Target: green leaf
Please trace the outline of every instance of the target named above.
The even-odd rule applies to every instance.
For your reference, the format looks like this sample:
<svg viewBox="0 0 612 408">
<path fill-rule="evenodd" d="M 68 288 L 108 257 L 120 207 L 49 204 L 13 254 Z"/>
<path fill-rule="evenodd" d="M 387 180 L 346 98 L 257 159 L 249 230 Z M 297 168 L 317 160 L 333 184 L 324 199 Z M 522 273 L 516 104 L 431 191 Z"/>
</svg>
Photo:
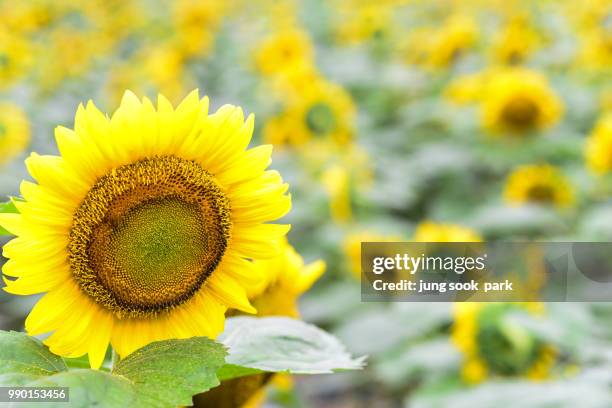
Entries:
<svg viewBox="0 0 612 408">
<path fill-rule="evenodd" d="M 229 355 L 226 359 L 227 364 L 220 372 L 220 376 L 224 379 L 235 378 L 241 376 L 253 374 L 255 370 L 274 372 L 286 372 L 296 374 L 322 374 L 345 370 L 353 370 L 363 368 L 365 357 L 353 359 L 343 346 L 336 338 L 312 325 L 300 321 L 282 317 L 257 318 L 247 317 L 236 317 L 227 319 L 225 332 L 217 339 L 229 348 Z"/>
<path fill-rule="evenodd" d="M 173 406 L 163 401 L 155 401 L 151 403 L 138 394 L 137 390 L 129 380 L 123 377 L 105 372 L 88 369 L 76 369 L 45 377 L 39 377 L 36 381 L 28 382 L 27 387 L 69 387 L 69 407 L 74 408 L 87 408 L 95 406 L 114 408 L 125 407 L 143 408 L 148 407 L 169 407 Z M 58 402 L 54 404 L 45 403 L 45 407 L 51 406 L 60 408 L 66 406 L 67 402 Z"/>
<path fill-rule="evenodd" d="M 38 387 L 70 387 L 70 406 L 87 408 L 93 406 L 113 407 L 161 408 L 191 405 L 193 395 L 206 391 L 220 384 L 215 374 L 223 365 L 226 352 L 223 346 L 207 338 L 198 337 L 182 340 L 171 340 L 152 343 L 135 352 L 117 364 L 113 374 L 106 372 L 87 369 L 68 369 L 63 359 L 51 353 L 41 342 L 22 333 L 0 331 L 0 385 Z M 48 403 L 44 406 L 66 407 L 65 401 L 56 404 Z"/>
<path fill-rule="evenodd" d="M 28 336 L 25 333 L 0 331 L 0 374 L 49 375 L 68 370 L 63 360 L 49 351 L 39 340 Z"/>
<path fill-rule="evenodd" d="M 12 201 L 8 201 L 10 202 L 0 203 L 0 213 L 18 213 L 17 209 Z M 5 235 L 13 235 L 8 231 L 0 226 L 0 236 Z"/>
<path fill-rule="evenodd" d="M 198 393 L 204 392 L 219 385 L 216 373 L 223 366 L 226 353 L 224 347 L 205 337 L 194 337 L 189 339 L 154 342 L 137 351 L 118 363 L 114 369 L 113 374 L 124 376 L 133 383 L 138 393 L 149 398 L 152 406 L 158 401 L 163 402 L 163 406 L 169 406 L 190 405 L 192 396 Z"/>
<path fill-rule="evenodd" d="M 258 374 L 263 372 L 262 370 L 230 364 L 226 364 L 217 372 L 217 376 L 220 381 L 224 381 L 230 379 Z"/>
<path fill-rule="evenodd" d="M 0 213 L 18 213 L 18 211 L 13 201 L 7 201 L 9 202 L 0 203 Z"/>
</svg>

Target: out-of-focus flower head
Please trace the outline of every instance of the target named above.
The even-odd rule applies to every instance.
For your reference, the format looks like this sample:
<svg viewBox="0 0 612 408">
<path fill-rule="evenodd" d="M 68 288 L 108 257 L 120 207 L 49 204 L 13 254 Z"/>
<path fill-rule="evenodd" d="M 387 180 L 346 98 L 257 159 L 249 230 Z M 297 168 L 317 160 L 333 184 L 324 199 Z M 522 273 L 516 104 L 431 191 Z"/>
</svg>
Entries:
<svg viewBox="0 0 612 408">
<path fill-rule="evenodd" d="M 45 27 L 64 14 L 68 9 L 68 2 L 61 0 L 33 0 L 29 1 L 19 1 L 15 2 L 9 1 L 4 1 L 0 2 L 0 14 L 2 18 L 1 24 L 8 28 L 13 33 L 17 33 L 28 34 Z"/>
<path fill-rule="evenodd" d="M 391 18 L 393 10 L 392 5 L 380 2 L 340 1 L 335 3 L 335 9 L 337 21 L 334 28 L 337 41 L 342 44 L 358 44 L 376 39 L 381 39 L 387 35 L 392 26 L 391 22 Z"/>
<path fill-rule="evenodd" d="M 586 142 L 585 151 L 586 161 L 588 166 L 594 173 L 601 174 L 606 173 L 612 170 L 612 114 L 605 114 L 598 122 Z"/>
<path fill-rule="evenodd" d="M 440 27 L 418 27 L 408 34 L 408 38 L 403 47 L 406 60 L 410 63 L 436 69 L 447 68 L 452 65 L 465 54 L 468 50 L 474 46 L 477 40 L 478 36 L 477 24 L 470 15 L 462 14 L 453 14 L 446 19 Z"/>
<path fill-rule="evenodd" d="M 354 131 L 354 121 L 356 112 L 354 104 L 349 94 L 340 86 L 325 80 L 320 80 L 304 88 L 302 93 L 296 95 L 288 101 L 285 110 L 264 129 L 264 137 L 267 142 L 277 143 L 288 140 L 290 144 L 298 144 L 315 139 L 328 139 L 340 144 L 347 144 L 352 140 Z"/>
<path fill-rule="evenodd" d="M 444 92 L 444 97 L 448 100 L 459 105 L 475 103 L 481 101 L 485 98 L 487 90 L 492 78 L 494 78 L 502 68 L 496 67 L 492 67 L 481 71 L 469 74 L 462 75 L 455 78 L 449 83 Z"/>
<path fill-rule="evenodd" d="M 483 240 L 481 235 L 476 231 L 470 228 L 459 225 L 453 224 L 436 223 L 431 221 L 425 221 L 418 225 L 414 234 L 413 241 L 418 242 L 480 242 Z"/>
<path fill-rule="evenodd" d="M 138 54 L 131 59 L 131 64 L 138 66 L 142 66 L 142 72 L 143 76 L 140 80 L 140 86 L 147 86 L 158 92 L 160 92 L 167 96 L 171 101 L 175 102 L 185 90 L 187 86 L 192 86 L 189 82 L 192 79 L 184 69 L 185 65 L 185 56 L 172 40 L 162 44 L 150 44 L 140 50 Z"/>
<path fill-rule="evenodd" d="M 494 61 L 503 64 L 518 64 L 524 62 L 537 48 L 540 42 L 539 35 L 530 22 L 528 16 L 522 12 L 508 16 L 508 20 L 503 28 L 494 35 L 492 47 L 492 57 Z"/>
<path fill-rule="evenodd" d="M 209 0 L 205 1 L 191 0 L 180 0 L 173 3 L 173 15 L 175 27 L 178 39 L 178 46 L 187 56 L 198 55 L 207 55 L 211 50 L 214 43 L 215 34 L 220 26 L 227 11 L 228 3 L 222 0 Z"/>
<path fill-rule="evenodd" d="M 549 128 L 559 121 L 563 113 L 563 103 L 550 86 L 545 76 L 537 72 L 521 68 L 508 68 L 510 69 L 497 71 L 494 76 L 490 78 L 490 82 L 483 97 L 481 107 L 482 123 L 484 127 L 493 133 L 502 133 L 518 135 L 523 135 Z"/>
<path fill-rule="evenodd" d="M 17 33 L 10 31 L 4 27 L 0 26 L 0 88 L 4 88 L 25 76 L 32 63 L 32 44 L 23 36 Z"/>
<path fill-rule="evenodd" d="M 341 224 L 350 221 L 353 216 L 351 195 L 351 176 L 349 170 L 345 167 L 339 164 L 335 164 L 325 169 L 322 175 L 322 183 L 329 197 L 329 206 L 332 219 L 336 222 Z"/>
<path fill-rule="evenodd" d="M 143 11 L 138 2 L 121 0 L 90 0 L 81 4 L 77 7 L 73 5 L 73 13 L 77 12 L 82 14 L 82 18 L 86 19 L 90 29 L 96 33 L 98 43 L 105 44 L 106 49 L 109 49 L 128 37 L 131 34 L 139 30 L 148 22 L 148 18 L 143 18 Z"/>
<path fill-rule="evenodd" d="M 270 75 L 297 69 L 302 66 L 307 66 L 312 65 L 314 56 L 313 46 L 309 37 L 305 31 L 295 28 L 289 28 L 273 33 L 262 41 L 255 53 L 255 63 L 258 70 L 265 75 Z"/>
<path fill-rule="evenodd" d="M 598 70 L 600 69 L 605 70 L 612 64 L 612 4 L 606 0 L 587 0 L 582 2 L 567 4 L 571 11 L 570 15 L 576 21 L 578 34 L 580 41 L 580 49 L 578 55 L 578 64 L 583 67 Z"/>
<path fill-rule="evenodd" d="M 556 167 L 546 164 L 540 165 L 528 165 L 520 166 L 511 173 L 506 183 L 504 197 L 506 201 L 514 204 L 535 203 L 535 204 L 554 205 L 558 207 L 566 207 L 570 205 L 574 202 L 574 198 L 573 189 L 570 183 L 562 173 Z"/>
<path fill-rule="evenodd" d="M 255 269 L 264 273 L 268 277 L 248 293 L 250 302 L 257 310 L 257 317 L 282 316 L 294 318 L 299 318 L 298 301 L 301 295 L 310 289 L 325 271 L 326 265 L 321 259 L 305 265 L 304 260 L 285 239 L 281 245 L 282 251 L 277 257 L 261 261 L 254 261 Z M 194 397 L 194 407 L 232 407 L 253 408 L 261 407 L 265 400 L 267 388 L 272 385 L 278 390 L 287 391 L 292 388 L 292 380 L 291 375 L 264 373 L 225 381 L 211 392 L 201 394 Z M 229 310 L 228 315 L 243 314 L 234 310 Z"/>
<path fill-rule="evenodd" d="M 36 67 L 36 77 L 41 88 L 46 91 L 51 91 L 63 81 L 67 79 L 73 79 L 84 76 L 92 66 L 94 59 L 107 51 L 108 43 L 95 32 L 82 30 L 70 27 L 63 27 L 53 30 L 47 38 L 48 44 L 43 44 Z"/>
<path fill-rule="evenodd" d="M 349 268 L 354 277 L 359 280 L 361 277 L 361 244 L 365 242 L 400 242 L 404 241 L 403 237 L 399 235 L 386 235 L 370 230 L 365 230 L 361 231 L 353 232 L 347 234 L 344 238 L 342 246 L 344 251 L 345 256 L 348 262 Z"/>
<path fill-rule="evenodd" d="M 285 240 L 281 245 L 282 251 L 276 258 L 255 261 L 254 266 L 257 270 L 261 270 L 267 278 L 258 286 L 248 293 L 249 299 L 257 311 L 257 316 L 285 316 L 299 318 L 298 303 L 299 297 L 307 291 L 323 274 L 326 266 L 324 261 L 320 260 L 307 264 L 299 253 Z"/>
<path fill-rule="evenodd" d="M 23 152 L 30 142 L 30 127 L 28 119 L 25 113 L 21 108 L 16 105 L 10 103 L 2 102 L 0 105 L 0 165 L 7 163 L 16 156 Z"/>
<path fill-rule="evenodd" d="M 542 380 L 549 377 L 557 359 L 558 352 L 556 347 L 541 340 L 528 329 L 513 317 L 519 312 L 537 318 L 543 313 L 542 303 L 456 303 L 455 308 L 455 317 L 451 336 L 454 343 L 464 355 L 464 363 L 461 371 L 462 377 L 469 384 L 479 383 L 490 377 L 526 377 L 533 380 Z"/>
</svg>

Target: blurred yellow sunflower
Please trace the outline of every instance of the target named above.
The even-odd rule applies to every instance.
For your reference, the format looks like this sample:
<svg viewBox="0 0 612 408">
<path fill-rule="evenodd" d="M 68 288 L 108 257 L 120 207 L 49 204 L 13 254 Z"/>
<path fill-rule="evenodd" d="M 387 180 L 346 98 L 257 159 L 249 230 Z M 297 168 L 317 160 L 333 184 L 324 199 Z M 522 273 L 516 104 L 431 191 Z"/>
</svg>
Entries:
<svg viewBox="0 0 612 408">
<path fill-rule="evenodd" d="M 493 38 L 492 51 L 493 60 L 502 64 L 518 64 L 523 62 L 533 53 L 537 46 L 539 41 L 538 35 L 529 22 L 527 16 L 523 14 L 516 14 L 511 16 L 506 24 Z"/>
<path fill-rule="evenodd" d="M 344 223 L 349 221 L 352 217 L 351 190 L 351 177 L 349 169 L 339 164 L 334 164 L 324 170 L 321 178 L 322 183 L 329 197 L 329 206 L 331 215 L 333 220 L 338 223 Z"/>
<path fill-rule="evenodd" d="M 482 72 L 479 72 L 460 76 L 452 80 L 448 85 L 444 91 L 444 98 L 455 104 L 461 105 L 473 103 L 479 101 L 483 96 L 489 75 L 487 70 Z"/>
<path fill-rule="evenodd" d="M 47 39 L 48 43 L 42 50 L 37 66 L 37 79 L 42 88 L 48 91 L 53 89 L 66 79 L 75 78 L 83 75 L 90 69 L 95 58 L 107 51 L 109 45 L 104 38 L 91 31 L 85 31 L 73 28 L 58 28 L 52 32 Z"/>
<path fill-rule="evenodd" d="M 9 103 L 0 103 L 0 165 L 8 162 L 24 151 L 30 142 L 31 134 L 29 121 L 25 113 L 21 108 L 16 105 Z"/>
<path fill-rule="evenodd" d="M 265 276 L 265 279 L 261 281 L 249 291 L 248 296 L 252 304 L 257 310 L 257 316 L 285 316 L 299 319 L 298 299 L 303 294 L 320 278 L 325 271 L 326 265 L 321 259 L 305 265 L 304 259 L 285 239 L 281 245 L 281 253 L 274 258 L 257 260 L 253 263 L 260 276 Z"/>
<path fill-rule="evenodd" d="M 480 234 L 476 231 L 470 228 L 454 224 L 437 223 L 429 221 L 425 221 L 418 225 L 414 234 L 413 241 L 418 242 L 480 242 L 483 240 Z"/>
<path fill-rule="evenodd" d="M 11 32 L 0 26 L 0 89 L 11 84 L 22 77 L 26 74 L 32 60 L 32 46 L 26 39 L 18 34 Z"/>
<path fill-rule="evenodd" d="M 563 105 L 561 101 L 551 88 L 545 77 L 537 72 L 520 68 L 499 71 L 491 78 L 482 102 L 482 123 L 485 128 L 495 133 L 526 134 L 547 128 L 557 123 L 563 114 Z"/>
<path fill-rule="evenodd" d="M 606 114 L 599 120 L 591 134 L 586 141 L 585 150 L 586 161 L 588 166 L 594 173 L 601 174 L 608 172 L 612 169 L 612 114 Z"/>
<path fill-rule="evenodd" d="M 257 308 L 257 316 L 263 317 L 270 316 L 285 316 L 299 319 L 298 301 L 301 295 L 307 291 L 324 273 L 326 266 L 321 259 L 306 265 L 303 259 L 285 239 L 281 243 L 282 248 L 281 253 L 276 257 L 264 260 L 258 260 L 254 262 L 254 268 L 261 271 L 259 275 L 267 277 L 258 281 L 256 286 L 252 286 L 248 296 L 253 306 Z M 292 387 L 291 375 L 265 373 L 244 377 L 222 382 L 221 386 L 194 398 L 194 407 L 229 407 L 256 408 L 262 406 L 265 400 L 267 386 L 271 385 L 286 390 Z M 241 313 L 229 309 L 228 314 L 233 315 Z"/>
<path fill-rule="evenodd" d="M 475 45 L 478 35 L 476 22 L 470 16 L 463 14 L 452 14 L 439 26 L 432 26 L 418 27 L 410 31 L 405 40 L 400 45 L 401 51 L 407 63 L 435 69 L 447 68 L 455 63 L 471 48 Z"/>
<path fill-rule="evenodd" d="M 533 380 L 542 380 L 548 378 L 556 362 L 558 353 L 555 347 L 540 340 L 519 323 L 511 319 L 511 313 L 524 312 L 536 317 L 542 313 L 544 306 L 540 303 L 481 303 L 469 302 L 454 304 L 454 321 L 451 337 L 453 342 L 463 354 L 464 360 L 461 375 L 465 382 L 472 384 L 480 383 L 489 377 L 526 377 Z"/>
<path fill-rule="evenodd" d="M 447 18 L 440 27 L 433 30 L 427 44 L 428 54 L 426 64 L 435 68 L 444 68 L 450 66 L 460 58 L 475 44 L 478 35 L 477 24 L 471 16 L 460 14 L 454 14 Z"/>
<path fill-rule="evenodd" d="M 366 3 L 352 4 L 349 2 L 340 2 L 337 6 L 337 14 L 338 22 L 334 27 L 337 40 L 343 44 L 358 44 L 367 41 L 383 37 L 391 26 L 390 20 L 392 13 L 392 8 L 385 4 L 375 3 L 370 4 Z"/>
<path fill-rule="evenodd" d="M 285 125 L 281 127 L 264 129 L 264 138 L 270 142 L 281 134 L 289 134 L 286 132 L 279 132 L 284 127 L 291 126 L 291 144 L 298 144 L 315 139 L 325 139 L 333 141 L 340 145 L 347 145 L 353 138 L 356 111 L 353 101 L 349 94 L 340 86 L 325 80 L 320 80 L 307 87 L 301 95 L 296 95 L 289 103 L 285 111 L 280 116 L 284 119 L 278 119 L 274 126 Z"/>
<path fill-rule="evenodd" d="M 294 69 L 303 65 L 312 65 L 313 56 L 314 54 L 313 47 L 307 33 L 298 29 L 284 29 L 272 34 L 261 43 L 255 55 L 255 63 L 257 68 L 261 73 L 266 75 L 275 74 Z"/>
<path fill-rule="evenodd" d="M 62 1 L 46 0 L 36 0 L 38 1 L 18 2 L 10 2 L 6 1 L 0 2 L 0 15 L 4 16 L 1 23 L 14 33 L 22 33 L 29 34 L 48 25 L 67 11 L 68 7 Z"/>
<path fill-rule="evenodd" d="M 229 3 L 222 0 L 210 0 L 206 1 L 190 0 L 180 0 L 173 2 L 173 17 L 178 37 L 178 46 L 184 54 L 189 56 L 198 55 L 206 55 L 211 51 L 214 41 L 216 31 L 220 26 Z"/>
<path fill-rule="evenodd" d="M 507 180 L 504 195 L 505 200 L 511 203 L 518 204 L 526 203 L 547 204 L 554 205 L 560 207 L 566 207 L 572 204 L 574 199 L 572 186 L 563 174 L 556 167 L 545 164 L 540 165 L 528 165 L 520 166 L 511 173 Z"/>
<path fill-rule="evenodd" d="M 348 262 L 349 268 L 355 278 L 361 279 L 361 244 L 365 242 L 401 242 L 405 240 L 399 235 L 385 235 L 371 231 L 365 230 L 363 231 L 353 232 L 348 234 L 344 237 L 342 245 L 345 257 Z"/>
<path fill-rule="evenodd" d="M 121 358 L 150 342 L 169 338 L 214 337 L 223 329 L 224 315 L 228 307 L 255 313 L 247 297 L 248 288 L 264 277 L 251 261 L 277 255 L 289 226 L 266 223 L 281 217 L 289 211 L 291 203 L 286 186 L 277 172 L 266 169 L 270 163 L 271 145 L 247 149 L 253 132 L 253 117 L 244 118 L 241 108 L 225 105 L 213 114 L 208 114 L 208 98 L 200 100 L 197 91 L 192 92 L 176 109 L 160 94 L 156 108 L 149 99 L 140 100 L 128 90 L 118 108 L 110 118 L 99 111 L 91 101 L 77 110 L 74 131 L 63 127 L 56 128 L 56 137 L 61 157 L 33 155 L 25 161 L 29 171 L 38 184 L 24 181 L 20 187 L 24 201 L 15 201 L 19 214 L 0 214 L 0 225 L 18 236 L 4 246 L 4 254 L 9 260 L 3 267 L 5 291 L 20 295 L 46 293 L 33 308 L 24 325 L 30 336 L 53 332 L 45 341 L 53 353 L 74 358 L 88 353 L 91 367 L 101 367 L 109 342 Z"/>
<path fill-rule="evenodd" d="M 173 102 L 178 101 L 183 94 L 186 86 L 185 84 L 189 79 L 187 74 L 184 69 L 185 63 L 185 56 L 175 42 L 168 42 L 161 44 L 150 44 L 142 49 L 135 57 L 132 63 L 137 66 L 141 66 L 144 72 L 143 75 L 147 80 L 146 82 L 155 89 L 163 94 Z M 143 83 L 142 78 L 138 83 Z"/>
</svg>

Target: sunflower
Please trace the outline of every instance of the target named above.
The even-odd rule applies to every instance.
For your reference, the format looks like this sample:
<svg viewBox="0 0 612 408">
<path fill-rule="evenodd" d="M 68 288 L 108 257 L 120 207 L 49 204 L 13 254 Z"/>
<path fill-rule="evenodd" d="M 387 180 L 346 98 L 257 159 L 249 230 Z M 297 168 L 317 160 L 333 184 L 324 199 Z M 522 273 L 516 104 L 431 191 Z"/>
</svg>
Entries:
<svg viewBox="0 0 612 408">
<path fill-rule="evenodd" d="M 578 9 L 576 14 L 579 21 L 577 30 L 580 38 L 580 49 L 578 55 L 578 62 L 585 67 L 597 70 L 601 69 L 605 71 L 612 63 L 612 24 L 610 24 L 612 13 L 612 7 L 608 1 L 602 0 L 600 1 L 585 1 L 582 8 Z"/>
<path fill-rule="evenodd" d="M 461 373 L 464 380 L 468 383 L 473 384 L 481 382 L 490 376 L 511 377 L 518 377 L 523 376 L 533 380 L 543 380 L 550 376 L 551 370 L 555 365 L 558 353 L 555 347 L 540 340 L 525 327 L 511 318 L 511 315 L 518 312 L 526 313 L 537 318 L 542 312 L 542 303 L 479 303 L 469 302 L 455 304 L 455 315 L 451 338 L 453 342 L 464 355 L 464 360 Z"/>
<path fill-rule="evenodd" d="M 452 80 L 444 90 L 444 98 L 453 103 L 459 105 L 471 104 L 480 100 L 486 87 L 487 80 L 490 76 L 486 70 L 482 72 L 479 72 L 460 76 Z"/>
<path fill-rule="evenodd" d="M 353 4 L 342 2 L 338 5 L 338 22 L 335 26 L 335 34 L 339 43 L 346 44 L 359 44 L 368 41 L 383 38 L 388 32 L 391 25 L 392 8 L 389 5 L 377 3 L 373 4 Z"/>
<path fill-rule="evenodd" d="M 38 81 L 43 89 L 48 91 L 53 89 L 66 79 L 78 78 L 84 75 L 92 67 L 94 60 L 108 51 L 110 44 L 107 39 L 92 31 L 86 31 L 73 28 L 61 28 L 53 31 L 47 38 L 48 42 L 42 50 L 40 61 L 36 64 Z"/>
<path fill-rule="evenodd" d="M 551 204 L 560 207 L 565 207 L 569 205 L 573 202 L 573 193 L 571 185 L 564 175 L 554 166 L 544 164 L 542 165 L 527 165 L 521 166 L 512 172 L 508 178 L 504 195 L 507 202 L 518 204 L 530 202 L 540 204 Z"/>
<path fill-rule="evenodd" d="M 24 76 L 30 66 L 32 55 L 31 44 L 23 37 L 18 34 L 10 32 L 4 28 L 0 26 L 0 89 L 14 82 Z"/>
<path fill-rule="evenodd" d="M 426 221 L 418 225 L 414 234 L 413 240 L 416 242 L 481 242 L 482 238 L 479 233 L 469 228 L 460 225 L 452 224 L 435 223 L 430 221 Z"/>
<path fill-rule="evenodd" d="M 347 234 L 344 239 L 342 245 L 345 257 L 347 261 L 350 271 L 356 279 L 361 279 L 361 244 L 367 242 L 401 242 L 405 239 L 398 235 L 386 235 L 371 231 L 365 230 Z"/>
<path fill-rule="evenodd" d="M 39 1 L 19 2 L 0 2 L 0 13 L 3 17 L 2 24 L 12 31 L 27 34 L 32 33 L 48 25 L 67 12 L 67 4 L 61 4 L 62 2 L 51 0 L 37 0 Z"/>
<path fill-rule="evenodd" d="M 410 31 L 405 41 L 399 45 L 407 63 L 434 69 L 445 69 L 456 63 L 471 48 L 475 45 L 478 33 L 476 24 L 471 17 L 463 14 L 455 14 L 448 17 L 439 27 L 430 26 L 418 27 Z"/>
<path fill-rule="evenodd" d="M 281 30 L 265 39 L 260 45 L 255 55 L 255 63 L 257 68 L 262 74 L 267 75 L 277 74 L 304 65 L 312 65 L 314 54 L 312 43 L 307 33 L 298 29 L 292 28 Z"/>
<path fill-rule="evenodd" d="M 599 120 L 586 142 L 585 150 L 585 154 L 588 167 L 594 172 L 598 174 L 602 174 L 612 170 L 612 114 L 607 114 Z"/>
<path fill-rule="evenodd" d="M 148 80 L 150 86 L 164 94 L 173 102 L 178 100 L 184 93 L 185 87 L 185 83 L 190 80 L 189 76 L 185 69 L 186 60 L 185 56 L 174 42 L 170 41 L 162 44 L 150 44 L 142 49 L 133 62 L 136 66 L 141 65 L 144 71 L 144 75 Z"/>
<path fill-rule="evenodd" d="M 305 265 L 304 259 L 287 241 L 283 240 L 281 253 L 274 258 L 259 260 L 253 262 L 255 269 L 259 271 L 259 275 L 267 277 L 248 293 L 251 303 L 257 310 L 257 316 L 286 316 L 294 318 L 300 318 L 297 302 L 300 296 L 308 290 L 322 275 L 325 271 L 326 265 L 321 259 Z"/>
<path fill-rule="evenodd" d="M 518 14 L 510 17 L 505 27 L 496 34 L 493 40 L 492 51 L 492 55 L 494 60 L 502 64 L 516 64 L 524 62 L 534 51 L 538 44 L 539 40 L 537 32 L 529 25 L 528 17 L 524 15 Z"/>
<path fill-rule="evenodd" d="M 227 105 L 212 114 L 208 114 L 208 98 L 200 100 L 197 91 L 192 92 L 176 109 L 160 94 L 156 107 L 146 98 L 140 100 L 128 90 L 118 108 L 110 118 L 102 114 L 91 101 L 77 110 L 74 131 L 59 126 L 55 133 L 61 157 L 33 155 L 26 160 L 27 168 L 38 184 L 23 181 L 21 190 L 24 200 L 15 202 L 20 214 L 0 214 L 0 225 L 18 236 L 4 246 L 4 255 L 9 259 L 3 269 L 6 292 L 19 295 L 45 293 L 26 319 L 26 331 L 31 335 L 53 332 L 45 341 L 52 352 L 69 358 L 87 354 L 92 368 L 101 367 L 109 342 L 121 358 L 152 341 L 197 336 L 215 337 L 223 328 L 224 315 L 228 306 L 251 314 L 256 311 L 248 301 L 247 290 L 263 278 L 250 261 L 276 256 L 281 248 L 280 241 L 290 226 L 266 223 L 281 217 L 289 211 L 291 203 L 286 186 L 277 172 L 264 169 L 270 164 L 271 146 L 260 146 L 247 150 L 253 131 L 253 116 L 244 119 L 241 108 Z"/>
<path fill-rule="evenodd" d="M 214 43 L 215 36 L 215 32 L 220 26 L 226 11 L 227 6 L 226 2 L 219 0 L 210 0 L 205 2 L 194 0 L 180 0 L 173 3 L 173 14 L 174 22 L 179 41 L 179 46 L 185 54 L 191 56 L 199 54 L 208 54 L 211 50 Z"/>
<path fill-rule="evenodd" d="M 248 295 L 251 302 L 257 309 L 257 316 L 287 316 L 293 318 L 299 318 L 298 299 L 304 293 L 318 280 L 325 271 L 326 265 L 321 259 L 306 265 L 304 260 L 285 239 L 281 244 L 282 249 L 280 254 L 274 258 L 254 261 L 254 268 L 260 271 L 260 275 L 267 277 L 256 286 L 253 286 Z M 222 382 L 221 386 L 210 391 L 196 396 L 194 400 L 194 407 L 208 407 L 212 406 L 222 408 L 239 406 L 243 408 L 250 407 L 254 408 L 262 406 L 266 396 L 266 388 L 271 384 L 286 390 L 292 386 L 290 375 L 264 373 L 234 379 Z M 230 309 L 227 314 L 233 315 L 241 313 Z"/>
<path fill-rule="evenodd" d="M 485 128 L 495 133 L 509 133 L 521 135 L 547 128 L 557 123 L 563 112 L 562 102 L 550 87 L 545 77 L 536 72 L 520 68 L 499 71 L 491 78 L 482 102 L 482 123 Z"/>
<path fill-rule="evenodd" d="M 351 174 L 347 168 L 339 164 L 335 164 L 325 169 L 322 175 L 322 183 L 328 195 L 330 212 L 333 220 L 340 224 L 352 220 L 351 189 Z"/>
<path fill-rule="evenodd" d="M 279 115 L 271 119 L 271 124 L 264 129 L 264 138 L 269 142 L 273 140 L 281 141 L 285 140 L 294 145 L 298 145 L 307 141 L 318 139 L 329 139 L 340 145 L 345 145 L 352 140 L 354 129 L 354 123 L 356 110 L 353 101 L 348 93 L 340 86 L 322 79 L 313 83 L 300 94 L 293 95 L 286 109 Z"/>
<path fill-rule="evenodd" d="M 25 113 L 16 105 L 8 103 L 0 103 L 0 164 L 6 163 L 22 152 L 28 145 L 31 138 L 29 121 Z"/>
</svg>

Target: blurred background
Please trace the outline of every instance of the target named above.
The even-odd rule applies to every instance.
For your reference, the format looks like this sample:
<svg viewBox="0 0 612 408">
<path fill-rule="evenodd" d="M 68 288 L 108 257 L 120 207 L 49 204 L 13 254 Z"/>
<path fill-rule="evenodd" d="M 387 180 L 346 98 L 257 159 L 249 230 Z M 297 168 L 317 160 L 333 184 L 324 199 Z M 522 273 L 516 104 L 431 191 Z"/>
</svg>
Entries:
<svg viewBox="0 0 612 408">
<path fill-rule="evenodd" d="M 360 303 L 360 241 L 479 241 L 483 240 L 610 241 L 612 233 L 612 4 L 609 0 L 556 1 L 448 0 L 277 0 L 92 0 L 77 2 L 65 0 L 0 0 L 0 197 L 19 195 L 19 182 L 27 176 L 23 160 L 31 151 L 57 155 L 52 132 L 56 125 L 72 126 L 77 105 L 90 99 L 111 115 L 126 88 L 154 99 L 159 91 L 176 103 L 195 87 L 210 98 L 214 109 L 229 102 L 257 115 L 254 143 L 274 143 L 274 165 L 291 185 L 294 207 L 286 221 L 294 225 L 288 239 L 307 262 L 324 259 L 328 270 L 300 300 L 301 317 L 338 335 L 354 355 L 368 355 L 368 367 L 360 372 L 305 378 L 278 377 L 268 386 L 264 407 L 486 407 L 514 405 L 544 407 L 607 407 L 612 405 L 612 307 L 606 303 L 447 304 L 407 303 Z M 16 297 L 0 293 L 0 329 L 19 330 L 36 297 Z"/>
</svg>

